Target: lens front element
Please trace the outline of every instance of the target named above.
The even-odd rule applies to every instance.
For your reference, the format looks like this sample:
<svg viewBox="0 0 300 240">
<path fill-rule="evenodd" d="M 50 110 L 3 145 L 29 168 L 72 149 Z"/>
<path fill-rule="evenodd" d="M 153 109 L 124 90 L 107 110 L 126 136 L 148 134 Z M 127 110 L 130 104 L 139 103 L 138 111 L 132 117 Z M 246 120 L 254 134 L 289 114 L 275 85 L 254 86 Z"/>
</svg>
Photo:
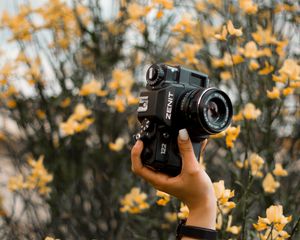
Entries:
<svg viewBox="0 0 300 240">
<path fill-rule="evenodd" d="M 232 115 L 232 104 L 230 99 L 227 94 L 220 90 L 216 88 L 198 88 L 200 89 L 193 90 L 186 93 L 182 99 L 180 106 L 180 110 L 184 118 L 187 123 L 193 125 L 196 129 L 198 125 L 205 132 L 208 134 L 215 134 L 220 132 L 226 129 L 229 125 L 231 121 Z"/>
<path fill-rule="evenodd" d="M 218 120 L 220 117 L 220 113 L 218 107 L 218 103 L 217 105 L 216 100 L 212 101 L 209 101 L 207 105 L 207 111 L 208 119 L 210 122 L 214 122 L 218 121 Z"/>
<path fill-rule="evenodd" d="M 202 94 L 202 95 L 198 102 L 198 113 L 202 123 L 202 125 L 206 127 L 208 131 L 212 133 L 216 133 L 224 130 L 230 123 L 232 115 L 232 107 L 231 102 L 229 98 L 225 93 L 220 90 L 216 89 L 210 89 Z"/>
</svg>

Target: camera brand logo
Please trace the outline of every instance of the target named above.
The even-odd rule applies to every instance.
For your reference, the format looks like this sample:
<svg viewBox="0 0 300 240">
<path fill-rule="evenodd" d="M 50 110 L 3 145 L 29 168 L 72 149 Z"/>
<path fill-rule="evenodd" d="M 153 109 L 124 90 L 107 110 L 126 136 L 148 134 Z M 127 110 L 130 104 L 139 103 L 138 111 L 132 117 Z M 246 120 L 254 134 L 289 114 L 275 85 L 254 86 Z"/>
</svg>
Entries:
<svg viewBox="0 0 300 240">
<path fill-rule="evenodd" d="M 171 115 L 173 103 L 174 98 L 174 94 L 170 92 L 168 92 L 168 96 L 166 110 L 166 119 L 171 120 Z"/>
<path fill-rule="evenodd" d="M 137 110 L 139 112 L 146 112 L 148 109 L 148 103 L 149 101 L 148 96 L 140 96 L 139 102 L 139 106 Z"/>
</svg>

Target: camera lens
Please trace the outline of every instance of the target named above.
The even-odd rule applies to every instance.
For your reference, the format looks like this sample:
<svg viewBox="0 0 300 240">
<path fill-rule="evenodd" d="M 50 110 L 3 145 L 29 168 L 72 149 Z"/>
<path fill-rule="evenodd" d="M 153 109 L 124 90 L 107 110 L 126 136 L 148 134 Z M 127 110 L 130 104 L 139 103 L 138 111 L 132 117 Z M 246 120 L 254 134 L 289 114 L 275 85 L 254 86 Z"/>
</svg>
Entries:
<svg viewBox="0 0 300 240">
<path fill-rule="evenodd" d="M 164 78 L 165 74 L 164 70 L 163 69 L 160 65 L 156 64 L 152 64 L 147 71 L 146 76 L 147 83 L 151 86 L 153 86 L 159 83 Z"/>
<path fill-rule="evenodd" d="M 209 101 L 207 105 L 207 110 L 208 120 L 211 122 L 215 122 L 219 119 L 220 115 L 220 112 L 219 112 L 217 103 L 213 101 Z"/>
<path fill-rule="evenodd" d="M 231 122 L 232 114 L 232 105 L 230 100 L 227 94 L 220 90 L 215 88 L 201 88 L 199 89 L 193 90 L 186 93 L 182 100 L 180 109 L 186 121 L 194 126 L 198 126 L 203 129 L 205 133 L 210 134 L 214 134 L 222 131 L 226 129 Z"/>
</svg>

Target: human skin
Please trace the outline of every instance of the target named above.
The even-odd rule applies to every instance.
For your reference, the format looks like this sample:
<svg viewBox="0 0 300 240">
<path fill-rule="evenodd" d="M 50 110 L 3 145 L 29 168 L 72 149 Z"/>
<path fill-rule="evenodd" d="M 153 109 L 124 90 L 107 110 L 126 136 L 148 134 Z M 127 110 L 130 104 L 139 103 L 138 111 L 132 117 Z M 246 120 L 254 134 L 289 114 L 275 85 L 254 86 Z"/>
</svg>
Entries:
<svg viewBox="0 0 300 240">
<path fill-rule="evenodd" d="M 176 197 L 186 204 L 189 209 L 189 214 L 186 225 L 190 225 L 195 226 L 212 229 L 215 229 L 216 217 L 216 201 L 211 180 L 204 170 L 198 162 L 195 156 L 191 142 L 186 129 L 179 130 L 178 143 L 179 151 L 182 158 L 182 171 L 178 176 L 172 177 L 148 168 L 142 164 L 140 156 L 143 149 L 143 142 L 139 140 L 136 143 L 133 147 L 131 152 L 132 170 L 135 174 L 140 176 L 150 183 L 156 189 L 167 193 Z M 206 140 L 203 144 L 202 152 L 204 149 L 206 144 Z M 183 237 L 182 239 L 186 240 L 191 238 Z"/>
</svg>

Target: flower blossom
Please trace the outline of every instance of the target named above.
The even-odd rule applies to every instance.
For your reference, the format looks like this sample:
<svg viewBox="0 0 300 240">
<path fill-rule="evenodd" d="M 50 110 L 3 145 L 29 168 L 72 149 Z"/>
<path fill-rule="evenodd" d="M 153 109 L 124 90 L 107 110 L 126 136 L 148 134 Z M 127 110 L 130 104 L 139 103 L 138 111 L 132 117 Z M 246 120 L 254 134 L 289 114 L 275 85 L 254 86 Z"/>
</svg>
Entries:
<svg viewBox="0 0 300 240">
<path fill-rule="evenodd" d="M 263 182 L 263 187 L 265 192 L 270 193 L 275 193 L 275 192 L 280 185 L 280 183 L 276 181 L 271 173 L 268 173 L 264 179 Z"/>
<path fill-rule="evenodd" d="M 188 218 L 189 214 L 189 210 L 187 206 L 188 205 L 186 205 L 182 203 L 181 204 L 180 211 L 177 215 L 179 219 L 184 219 Z"/>
<path fill-rule="evenodd" d="M 283 230 L 287 223 L 288 223 L 292 220 L 292 216 L 286 217 L 283 214 L 283 207 L 280 205 L 271 205 L 266 211 L 266 218 L 258 217 L 258 222 L 255 224 L 253 224 L 254 228 L 259 232 L 265 231 L 265 232 L 262 236 L 262 232 L 260 235 L 261 235 L 261 239 L 266 239 L 269 237 L 267 236 L 272 236 L 272 239 L 284 240 L 290 236 L 287 232 Z"/>
<path fill-rule="evenodd" d="M 141 192 L 140 188 L 135 187 L 131 189 L 130 193 L 126 194 L 121 200 L 121 204 L 122 206 L 120 209 L 121 212 L 128 212 L 134 214 L 140 213 L 143 210 L 149 208 L 149 204 L 146 202 L 145 201 L 147 197 L 147 194 L 143 192 Z"/>
<path fill-rule="evenodd" d="M 112 151 L 116 151 L 117 152 L 122 150 L 124 146 L 125 142 L 124 138 L 120 137 L 119 137 L 114 141 L 116 142 L 111 142 L 109 143 L 109 147 Z"/>
<path fill-rule="evenodd" d="M 254 120 L 258 118 L 261 114 L 261 111 L 255 107 L 256 106 L 252 103 L 247 103 L 244 108 L 243 110 L 243 114 L 245 118 L 245 119 L 250 120 Z"/>
<path fill-rule="evenodd" d="M 156 192 L 156 196 L 160 197 L 161 198 L 156 201 L 156 202 L 158 205 L 165 206 L 170 200 L 170 195 L 164 192 L 157 190 Z"/>
<path fill-rule="evenodd" d="M 250 165 L 251 171 L 252 176 L 257 177 L 262 177 L 263 175 L 262 171 L 261 173 L 261 168 L 262 168 L 264 163 L 264 159 L 257 154 L 256 153 L 252 153 L 249 158 L 248 161 Z"/>
<path fill-rule="evenodd" d="M 34 160 L 33 158 L 28 158 L 28 163 L 31 167 L 31 172 L 24 179 L 23 175 L 19 175 L 15 177 L 11 177 L 9 180 L 8 184 L 8 188 L 12 191 L 16 191 L 20 190 L 27 189 L 31 190 L 36 189 L 40 195 L 46 195 L 51 192 L 51 188 L 47 186 L 53 179 L 53 175 L 48 173 L 46 169 L 43 164 L 44 156 L 40 156 L 38 160 Z"/>
<path fill-rule="evenodd" d="M 257 4 L 256 4 L 251 0 L 239 0 L 239 5 L 242 10 L 246 13 L 250 15 L 255 14 L 257 12 L 258 8 Z"/>
<path fill-rule="evenodd" d="M 72 135 L 79 132 L 86 130 L 94 121 L 94 119 L 88 117 L 92 114 L 91 110 L 87 109 L 84 104 L 80 104 L 76 105 L 75 109 L 72 115 L 68 118 L 66 122 L 64 122 L 60 123 L 60 128 L 65 135 Z"/>
<path fill-rule="evenodd" d="M 283 169 L 282 165 L 281 163 L 277 163 L 276 162 L 275 167 L 273 171 L 273 174 L 276 176 L 287 176 L 288 174 L 287 170 Z"/>
<path fill-rule="evenodd" d="M 280 91 L 277 87 L 273 87 L 272 91 L 267 90 L 267 97 L 271 99 L 279 99 L 280 97 Z"/>
</svg>

